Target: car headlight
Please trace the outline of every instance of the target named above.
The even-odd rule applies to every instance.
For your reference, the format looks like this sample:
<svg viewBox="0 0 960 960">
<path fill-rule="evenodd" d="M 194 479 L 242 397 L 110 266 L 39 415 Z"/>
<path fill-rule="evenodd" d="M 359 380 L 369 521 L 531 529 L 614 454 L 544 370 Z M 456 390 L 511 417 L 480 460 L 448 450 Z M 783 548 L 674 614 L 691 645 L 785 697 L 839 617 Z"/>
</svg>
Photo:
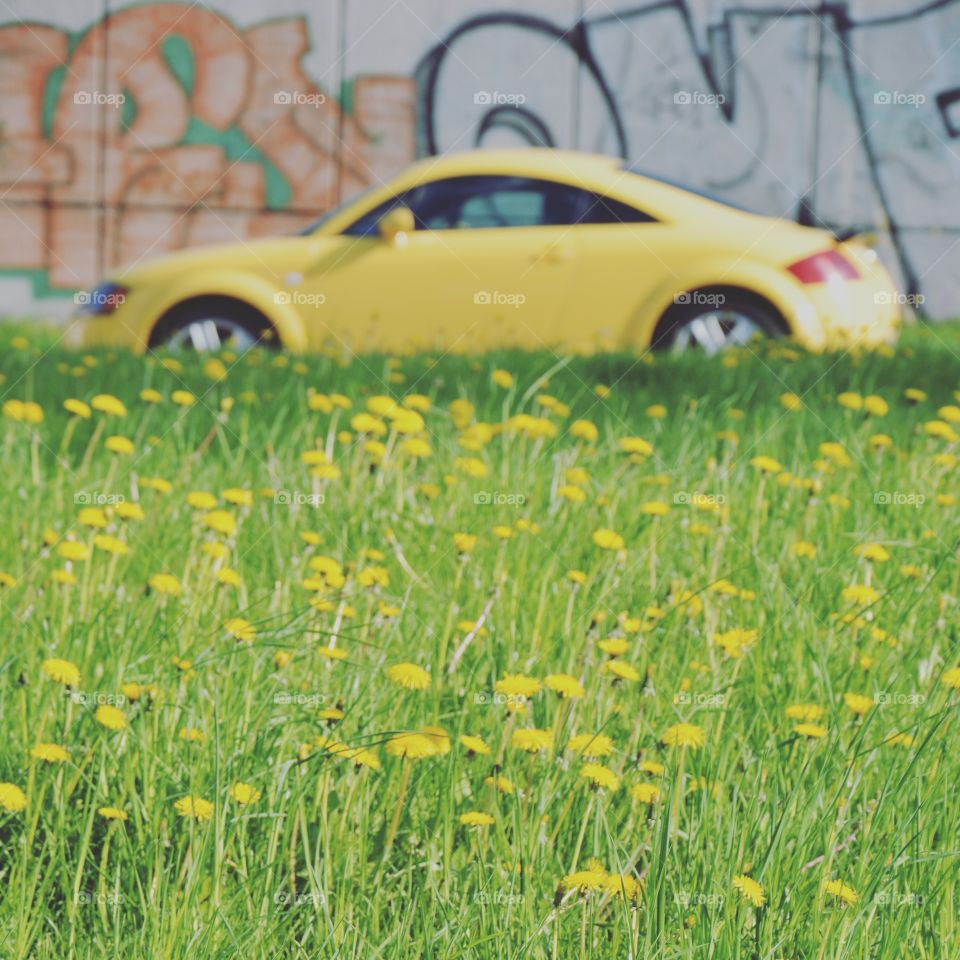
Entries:
<svg viewBox="0 0 960 960">
<path fill-rule="evenodd" d="M 94 316 L 107 316 L 113 313 L 124 303 L 129 289 L 114 282 L 103 282 L 89 291 L 81 292 L 74 295 L 79 314 Z"/>
</svg>

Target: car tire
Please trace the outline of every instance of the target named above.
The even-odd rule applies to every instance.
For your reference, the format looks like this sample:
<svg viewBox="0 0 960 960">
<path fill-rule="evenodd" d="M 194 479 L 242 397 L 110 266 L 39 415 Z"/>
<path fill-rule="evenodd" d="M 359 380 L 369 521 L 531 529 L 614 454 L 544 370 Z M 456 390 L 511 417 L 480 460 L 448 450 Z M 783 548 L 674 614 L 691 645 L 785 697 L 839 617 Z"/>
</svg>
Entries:
<svg viewBox="0 0 960 960">
<path fill-rule="evenodd" d="M 760 298 L 747 294 L 705 290 L 691 292 L 677 297 L 678 302 L 663 316 L 653 336 L 652 345 L 655 349 L 682 352 L 696 349 L 711 356 L 729 347 L 743 346 L 756 336 L 775 338 L 783 337 L 788 333 L 783 319 L 772 306 Z"/>
<path fill-rule="evenodd" d="M 170 311 L 159 321 L 150 337 L 150 348 L 165 347 L 172 350 L 193 350 L 197 352 L 212 352 L 226 348 L 243 351 L 258 345 L 278 347 L 279 343 L 273 327 L 264 315 L 247 304 L 225 298 L 202 298 L 181 304 Z"/>
</svg>

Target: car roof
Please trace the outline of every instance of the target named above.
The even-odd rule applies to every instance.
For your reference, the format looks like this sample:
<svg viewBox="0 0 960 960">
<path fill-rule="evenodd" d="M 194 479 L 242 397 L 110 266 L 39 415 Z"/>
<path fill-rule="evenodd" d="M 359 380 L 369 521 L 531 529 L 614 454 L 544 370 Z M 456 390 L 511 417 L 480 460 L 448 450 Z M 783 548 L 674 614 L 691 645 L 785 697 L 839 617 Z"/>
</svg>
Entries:
<svg viewBox="0 0 960 960">
<path fill-rule="evenodd" d="M 521 175 L 535 175 L 563 179 L 574 177 L 592 178 L 607 173 L 622 165 L 623 160 L 611 156 L 550 148 L 527 148 L 523 149 L 481 149 L 433 156 L 420 160 L 410 171 L 422 174 L 429 170 L 432 176 L 478 175 L 508 171 Z"/>
</svg>

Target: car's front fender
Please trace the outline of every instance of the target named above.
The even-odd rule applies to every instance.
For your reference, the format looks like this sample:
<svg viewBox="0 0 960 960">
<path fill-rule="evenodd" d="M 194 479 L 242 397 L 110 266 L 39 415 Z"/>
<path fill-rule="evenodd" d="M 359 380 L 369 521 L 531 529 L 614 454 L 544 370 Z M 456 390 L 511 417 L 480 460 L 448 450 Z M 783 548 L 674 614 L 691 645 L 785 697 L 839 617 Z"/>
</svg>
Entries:
<svg viewBox="0 0 960 960">
<path fill-rule="evenodd" d="M 293 353 L 307 350 L 308 342 L 304 322 L 288 296 L 268 280 L 243 271 L 217 271 L 213 277 L 202 274 L 187 277 L 167 287 L 159 287 L 147 300 L 141 300 L 136 289 L 132 289 L 128 300 L 121 309 L 124 314 L 137 312 L 140 321 L 137 325 L 136 343 L 132 345 L 135 352 L 144 352 L 147 348 L 152 331 L 169 311 L 187 301 L 209 296 L 230 298 L 243 302 L 263 314 L 273 326 L 283 347 Z"/>
</svg>

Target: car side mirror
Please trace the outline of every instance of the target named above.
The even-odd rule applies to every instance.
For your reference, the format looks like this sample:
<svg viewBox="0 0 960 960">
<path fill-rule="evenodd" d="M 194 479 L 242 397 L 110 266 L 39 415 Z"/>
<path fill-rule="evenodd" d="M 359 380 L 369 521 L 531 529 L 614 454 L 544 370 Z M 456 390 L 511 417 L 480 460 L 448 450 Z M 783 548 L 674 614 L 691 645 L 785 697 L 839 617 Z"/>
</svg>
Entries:
<svg viewBox="0 0 960 960">
<path fill-rule="evenodd" d="M 378 231 L 382 240 L 393 245 L 398 245 L 405 242 L 407 234 L 414 232 L 416 225 L 414 216 L 411 210 L 405 206 L 397 206 L 386 213 L 378 222 Z"/>
</svg>

